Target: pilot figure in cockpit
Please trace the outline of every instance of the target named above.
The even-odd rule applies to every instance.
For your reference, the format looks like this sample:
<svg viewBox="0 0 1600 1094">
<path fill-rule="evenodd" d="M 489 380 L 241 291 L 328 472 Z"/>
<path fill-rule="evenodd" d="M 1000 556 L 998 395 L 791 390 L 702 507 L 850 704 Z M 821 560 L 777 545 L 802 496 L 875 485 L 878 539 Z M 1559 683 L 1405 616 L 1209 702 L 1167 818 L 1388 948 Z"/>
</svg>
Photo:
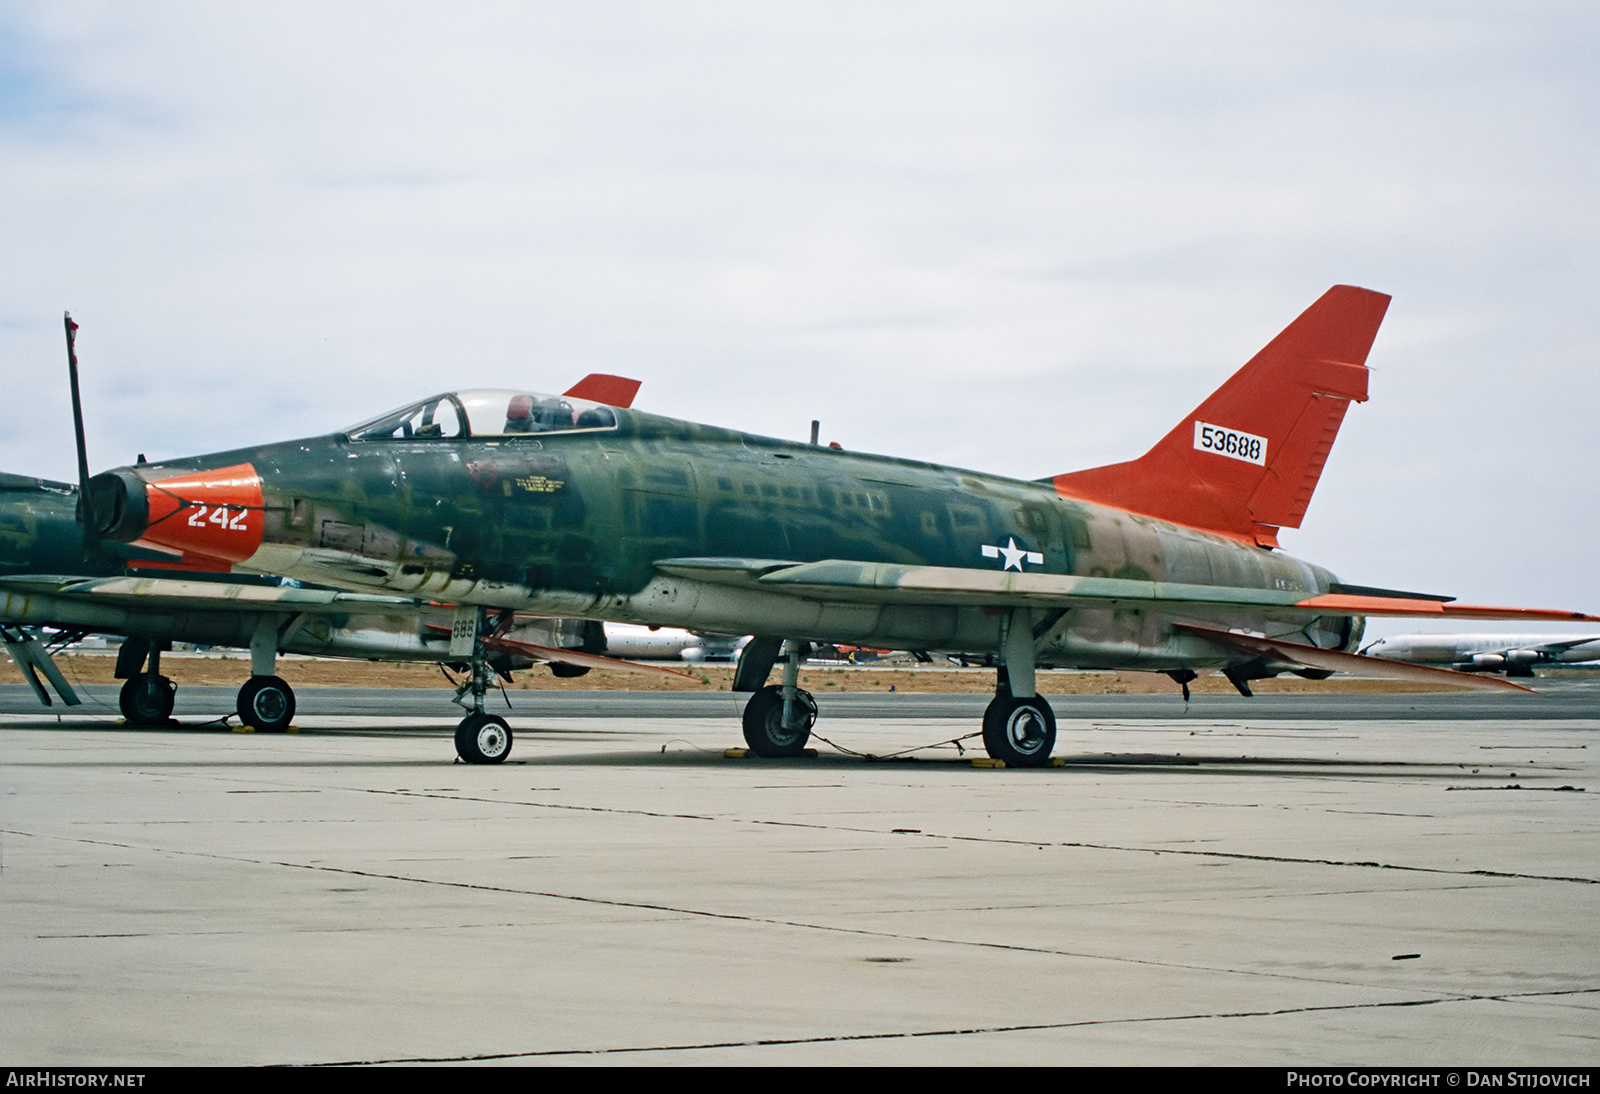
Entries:
<svg viewBox="0 0 1600 1094">
<path fill-rule="evenodd" d="M 505 428 L 505 433 L 519 433 L 534 432 L 538 430 L 533 415 L 533 401 L 531 396 L 526 394 L 517 394 L 510 401 L 507 411 L 507 418 Z"/>
<path fill-rule="evenodd" d="M 575 416 L 573 407 L 564 400 L 552 397 L 536 399 L 533 395 L 519 394 L 513 397 L 508 405 L 505 433 L 540 432 L 572 428 Z"/>
<path fill-rule="evenodd" d="M 615 418 L 606 408 L 594 408 L 578 414 L 572 404 L 563 399 L 552 397 L 537 398 L 528 394 L 516 394 L 510 401 L 507 408 L 505 433 L 531 433 L 615 425 Z"/>
</svg>

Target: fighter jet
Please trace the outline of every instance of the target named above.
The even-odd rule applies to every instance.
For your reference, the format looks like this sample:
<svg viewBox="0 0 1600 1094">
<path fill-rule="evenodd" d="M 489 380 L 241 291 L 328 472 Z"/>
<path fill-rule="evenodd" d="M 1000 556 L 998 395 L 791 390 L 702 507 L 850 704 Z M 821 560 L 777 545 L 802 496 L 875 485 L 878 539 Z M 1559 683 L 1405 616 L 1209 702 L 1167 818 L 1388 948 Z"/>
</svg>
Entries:
<svg viewBox="0 0 1600 1094">
<path fill-rule="evenodd" d="M 759 756 L 801 755 L 818 714 L 815 699 L 798 686 L 798 670 L 814 642 L 991 657 L 998 670 L 981 731 L 989 756 L 1014 767 L 1047 764 L 1055 742 L 1054 711 L 1035 689 L 1037 667 L 1135 668 L 1166 672 L 1185 689 L 1199 670 L 1220 669 L 1247 696 L 1250 681 L 1288 671 L 1319 677 L 1339 670 L 1450 680 L 1467 686 L 1518 687 L 1506 681 L 1355 656 L 1366 616 L 1591 620 L 1583 613 L 1465 606 L 1440 596 L 1342 584 L 1330 571 L 1279 551 L 1277 529 L 1300 524 L 1348 404 L 1367 399 L 1366 359 L 1390 298 L 1362 288 L 1334 286 L 1139 460 L 1031 481 L 772 438 L 527 391 L 465 390 L 431 396 L 329 435 L 103 472 L 89 484 L 89 526 L 104 540 L 162 548 L 190 562 L 286 576 L 361 593 L 450 601 L 462 645 L 472 644 L 475 709 L 456 729 L 457 754 L 471 763 L 503 762 L 513 741 L 505 721 L 482 710 L 489 612 L 504 610 L 755 636 L 742 650 L 732 687 L 751 694 L 742 718 L 746 742 Z M 781 657 L 781 684 L 766 683 Z"/>
<path fill-rule="evenodd" d="M 42 639 L 53 631 L 58 644 L 93 634 L 121 637 L 114 678 L 124 680 L 118 703 L 125 720 L 134 725 L 167 724 L 175 702 L 175 686 L 161 671 L 161 656 L 176 642 L 249 649 L 252 673 L 240 690 L 235 710 L 241 723 L 269 733 L 289 726 L 297 703 L 291 686 L 275 673 L 278 653 L 393 661 L 453 662 L 464 659 L 459 640 L 453 638 L 453 608 L 411 598 L 310 587 L 274 576 L 209 572 L 219 567 L 187 564 L 171 551 L 92 540 L 82 534 L 76 485 L 0 472 L 0 639 L 43 705 L 53 705 L 46 683 L 68 707 L 81 703 Z M 491 668 L 502 674 L 547 662 L 558 675 L 577 675 L 599 666 L 637 668 L 607 657 L 597 625 L 580 620 L 502 618 L 490 640 Z M 640 383 L 626 378 L 591 373 L 567 392 L 624 406 L 630 405 Z"/>
<path fill-rule="evenodd" d="M 1600 635 L 1540 634 L 1414 634 L 1388 637 L 1371 643 L 1359 652 L 1365 656 L 1415 664 L 1448 666 L 1460 672 L 1504 672 L 1507 676 L 1532 677 L 1534 666 L 1579 664 L 1600 660 Z"/>
</svg>

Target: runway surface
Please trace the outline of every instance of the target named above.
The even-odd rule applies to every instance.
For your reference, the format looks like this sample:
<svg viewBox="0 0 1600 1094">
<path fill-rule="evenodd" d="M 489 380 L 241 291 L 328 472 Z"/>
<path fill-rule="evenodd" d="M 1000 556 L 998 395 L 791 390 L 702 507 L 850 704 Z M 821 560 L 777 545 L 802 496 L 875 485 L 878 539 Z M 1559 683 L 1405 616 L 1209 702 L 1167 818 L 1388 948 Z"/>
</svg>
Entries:
<svg viewBox="0 0 1600 1094">
<path fill-rule="evenodd" d="M 502 767 L 454 765 L 444 693 L 303 691 L 299 734 L 248 735 L 217 728 L 129 730 L 89 711 L 50 715 L 0 695 L 0 1056 L 10 1064 L 469 1062 L 528 1064 L 1020 1063 L 1590 1065 L 1600 1062 L 1599 700 L 1588 682 L 1559 683 L 1550 699 L 1507 702 L 1497 696 L 1201 697 L 1063 697 L 1057 768 L 1028 771 L 975 769 L 949 740 L 972 733 L 983 696 L 827 695 L 817 758 L 784 762 L 724 758 L 738 741 L 737 701 L 728 696 L 512 692 L 515 753 Z M 188 689 L 184 720 L 231 707 L 231 689 Z"/>
</svg>

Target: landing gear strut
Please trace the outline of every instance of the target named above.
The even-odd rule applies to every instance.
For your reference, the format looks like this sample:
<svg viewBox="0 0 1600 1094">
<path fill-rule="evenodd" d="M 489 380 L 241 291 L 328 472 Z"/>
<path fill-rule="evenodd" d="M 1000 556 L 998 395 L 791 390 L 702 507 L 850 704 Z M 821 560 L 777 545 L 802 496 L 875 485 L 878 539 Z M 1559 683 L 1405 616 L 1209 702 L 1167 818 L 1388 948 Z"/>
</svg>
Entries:
<svg viewBox="0 0 1600 1094">
<path fill-rule="evenodd" d="M 513 737 L 508 724 L 502 717 L 484 712 L 484 699 L 493 671 L 487 663 L 487 652 L 483 637 L 483 620 L 481 611 L 474 609 L 475 618 L 466 622 L 472 627 L 472 645 L 469 666 L 469 678 L 458 687 L 454 702 L 464 707 L 470 706 L 471 712 L 459 723 L 455 732 L 456 749 L 461 761 L 470 764 L 502 764 L 511 752 Z M 459 636 L 464 627 L 459 611 L 454 633 Z M 462 701 L 469 693 L 470 700 Z"/>
<path fill-rule="evenodd" d="M 1003 762 L 1009 767 L 1030 767 L 1047 765 L 1055 743 L 1056 727 L 1053 711 L 1047 701 L 1037 695 L 1035 687 L 1035 643 L 1030 612 L 1018 608 L 1001 619 L 1001 663 L 997 670 L 996 692 L 983 717 L 983 737 L 985 748 L 991 758 Z"/>
<path fill-rule="evenodd" d="M 251 727 L 257 732 L 284 732 L 290 727 L 296 707 L 294 692 L 289 684 L 274 673 L 284 618 L 274 614 L 264 614 L 257 620 L 251 639 L 252 676 L 238 692 L 236 710 L 241 725 Z"/>
<path fill-rule="evenodd" d="M 789 641 L 782 685 L 767 685 L 754 693 L 745 708 L 742 721 L 744 737 L 751 751 L 760 757 L 776 758 L 802 756 L 817 717 L 817 705 L 813 696 L 798 687 L 799 667 L 804 655 L 805 643 Z"/>
</svg>

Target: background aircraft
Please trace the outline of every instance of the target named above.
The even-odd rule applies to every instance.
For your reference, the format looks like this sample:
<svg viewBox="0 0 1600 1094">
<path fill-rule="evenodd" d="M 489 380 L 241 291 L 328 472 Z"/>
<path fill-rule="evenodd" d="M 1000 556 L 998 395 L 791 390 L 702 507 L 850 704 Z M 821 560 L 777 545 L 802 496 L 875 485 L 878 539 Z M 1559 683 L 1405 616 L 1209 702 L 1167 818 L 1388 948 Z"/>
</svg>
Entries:
<svg viewBox="0 0 1600 1094">
<path fill-rule="evenodd" d="M 270 732 L 288 727 L 296 707 L 293 689 L 275 673 L 276 655 L 290 653 L 372 660 L 446 662 L 462 658 L 452 654 L 453 608 L 410 598 L 345 592 L 265 576 L 208 572 L 217 568 L 190 564 L 168 551 L 100 541 L 86 546 L 78 513 L 78 486 L 0 472 L 0 639 L 41 702 L 51 706 L 47 683 L 68 706 L 81 701 L 41 640 L 45 629 L 56 631 L 56 644 L 90 634 L 122 636 L 114 676 L 124 681 L 118 705 L 130 724 L 153 725 L 169 721 L 176 688 L 161 672 L 160 656 L 178 642 L 249 649 L 252 675 L 240 688 L 236 709 L 240 722 Z M 503 674 L 547 661 L 560 675 L 577 675 L 595 666 L 620 667 L 603 653 L 604 639 L 584 621 L 528 618 L 509 621 L 492 640 L 491 668 Z M 623 406 L 630 404 L 640 384 L 634 380 L 591 373 L 567 392 Z"/>
<path fill-rule="evenodd" d="M 1394 636 L 1377 640 L 1361 650 L 1362 655 L 1408 663 L 1447 666 L 1461 672 L 1503 672 L 1509 676 L 1532 677 L 1534 665 L 1576 664 L 1600 660 L 1600 635 L 1538 634 L 1415 634 Z"/>
<path fill-rule="evenodd" d="M 996 691 L 982 722 L 989 755 L 1016 766 L 1047 763 L 1055 740 L 1054 712 L 1034 688 L 1037 665 L 1164 670 L 1185 686 L 1199 669 L 1219 668 L 1247 695 L 1248 681 L 1290 670 L 1313 675 L 1348 669 L 1513 689 L 1509 682 L 1354 656 L 1366 615 L 1587 620 L 1581 613 L 1462 606 L 1444 597 L 1340 584 L 1331 572 L 1275 550 L 1278 527 L 1299 526 L 1349 402 L 1367 398 L 1366 358 L 1389 301 L 1379 292 L 1334 286 L 1139 460 L 1031 482 L 769 438 L 521 391 L 463 391 L 434 396 L 341 433 L 105 472 L 89 483 L 89 523 L 97 537 L 165 549 L 190 561 L 295 577 L 340 588 L 455 602 L 457 636 L 473 640 L 474 712 L 457 727 L 457 753 L 470 762 L 502 762 L 512 746 L 505 720 L 485 713 L 487 612 L 497 609 L 755 635 L 741 653 L 733 689 L 753 693 L 743 715 L 746 740 L 760 755 L 797 755 L 806 745 L 818 708 L 796 681 L 811 642 L 996 655 Z M 782 684 L 764 683 L 783 654 Z"/>
</svg>

